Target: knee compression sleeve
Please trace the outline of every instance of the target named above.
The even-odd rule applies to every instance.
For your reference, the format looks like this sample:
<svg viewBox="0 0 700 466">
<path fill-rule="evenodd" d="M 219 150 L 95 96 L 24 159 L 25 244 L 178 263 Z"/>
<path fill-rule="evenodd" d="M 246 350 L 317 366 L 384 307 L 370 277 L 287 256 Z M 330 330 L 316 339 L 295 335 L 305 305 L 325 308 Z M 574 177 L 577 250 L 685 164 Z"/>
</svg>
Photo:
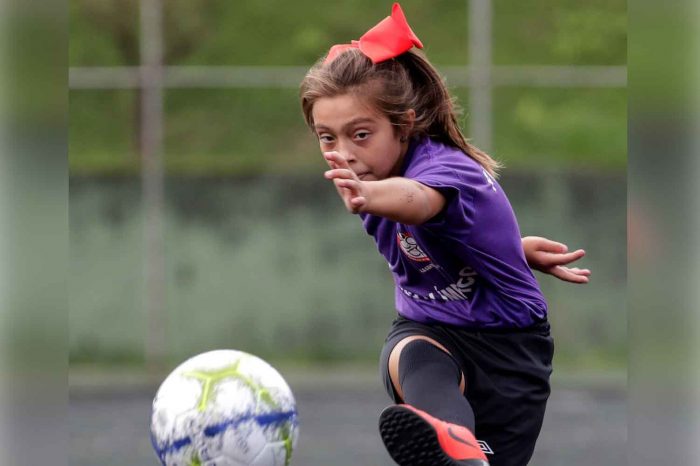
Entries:
<svg viewBox="0 0 700 466">
<path fill-rule="evenodd" d="M 459 388 L 462 374 L 460 368 L 452 357 L 429 342 L 419 339 L 409 343 L 402 349 L 399 361 L 399 381 L 405 402 L 441 420 L 464 426 L 474 432 L 475 423 L 473 410 Z"/>
</svg>

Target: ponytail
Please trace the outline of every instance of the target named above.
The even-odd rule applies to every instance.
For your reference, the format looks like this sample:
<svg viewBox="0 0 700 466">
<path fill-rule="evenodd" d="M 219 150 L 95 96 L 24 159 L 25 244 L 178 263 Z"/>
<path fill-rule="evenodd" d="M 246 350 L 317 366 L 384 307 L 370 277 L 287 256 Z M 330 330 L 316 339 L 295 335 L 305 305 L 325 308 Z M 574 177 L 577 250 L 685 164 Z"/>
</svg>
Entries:
<svg viewBox="0 0 700 466">
<path fill-rule="evenodd" d="M 423 53 L 416 50 L 411 50 L 396 58 L 407 71 L 413 86 L 414 99 L 413 108 L 423 121 L 415 127 L 415 131 L 451 146 L 456 147 L 475 160 L 492 176 L 497 177 L 497 172 L 502 165 L 477 147 L 469 143 L 459 126 L 457 116 L 461 111 L 455 98 L 451 97 L 443 79 L 434 67 L 427 59 Z"/>
</svg>

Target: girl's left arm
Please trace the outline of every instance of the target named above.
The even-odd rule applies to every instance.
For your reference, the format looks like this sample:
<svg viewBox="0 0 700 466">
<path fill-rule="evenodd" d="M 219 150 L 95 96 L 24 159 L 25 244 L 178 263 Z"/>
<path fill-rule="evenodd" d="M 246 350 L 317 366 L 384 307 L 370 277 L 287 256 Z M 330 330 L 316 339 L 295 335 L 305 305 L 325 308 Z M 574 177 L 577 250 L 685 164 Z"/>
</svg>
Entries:
<svg viewBox="0 0 700 466">
<path fill-rule="evenodd" d="M 583 269 L 576 267 L 570 268 L 565 266 L 585 256 L 585 252 L 582 248 L 569 253 L 566 245 L 545 238 L 533 236 L 522 237 L 522 244 L 524 253 L 529 266 L 534 269 L 554 276 L 564 281 L 583 284 L 588 282 L 591 273 L 589 269 Z"/>
</svg>

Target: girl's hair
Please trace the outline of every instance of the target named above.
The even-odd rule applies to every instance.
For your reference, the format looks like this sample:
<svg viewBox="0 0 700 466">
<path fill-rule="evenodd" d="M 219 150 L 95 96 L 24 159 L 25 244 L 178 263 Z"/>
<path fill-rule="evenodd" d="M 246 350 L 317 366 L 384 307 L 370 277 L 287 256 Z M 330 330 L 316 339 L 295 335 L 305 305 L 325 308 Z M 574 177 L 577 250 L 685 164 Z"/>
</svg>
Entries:
<svg viewBox="0 0 700 466">
<path fill-rule="evenodd" d="M 496 176 L 501 165 L 487 154 L 468 142 L 459 128 L 457 117 L 459 109 L 438 72 L 420 51 L 412 49 L 392 59 L 375 64 L 358 49 L 350 49 L 342 53 L 329 63 L 324 65 L 323 58 L 310 69 L 301 84 L 300 95 L 303 114 L 308 125 L 313 129 L 314 123 L 312 113 L 313 106 L 319 98 L 350 94 L 366 99 L 372 106 L 387 117 L 397 130 L 407 124 L 407 110 L 414 109 L 416 115 L 412 131 L 413 135 L 426 136 L 460 149 L 475 160 L 492 176 Z"/>
</svg>

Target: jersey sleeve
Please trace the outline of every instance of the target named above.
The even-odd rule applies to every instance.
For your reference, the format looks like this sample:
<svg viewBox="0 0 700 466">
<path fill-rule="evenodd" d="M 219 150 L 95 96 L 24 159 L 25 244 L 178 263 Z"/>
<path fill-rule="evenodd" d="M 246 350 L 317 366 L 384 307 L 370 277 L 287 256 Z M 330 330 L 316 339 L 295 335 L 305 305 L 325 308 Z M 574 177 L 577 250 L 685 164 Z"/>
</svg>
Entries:
<svg viewBox="0 0 700 466">
<path fill-rule="evenodd" d="M 468 235 L 474 223 L 475 212 L 474 205 L 474 190 L 469 181 L 468 176 L 461 167 L 448 163 L 430 164 L 405 174 L 406 177 L 438 191 L 444 196 L 446 202 L 442 210 L 435 216 L 420 226 L 444 235 L 453 236 L 462 240 Z"/>
</svg>

